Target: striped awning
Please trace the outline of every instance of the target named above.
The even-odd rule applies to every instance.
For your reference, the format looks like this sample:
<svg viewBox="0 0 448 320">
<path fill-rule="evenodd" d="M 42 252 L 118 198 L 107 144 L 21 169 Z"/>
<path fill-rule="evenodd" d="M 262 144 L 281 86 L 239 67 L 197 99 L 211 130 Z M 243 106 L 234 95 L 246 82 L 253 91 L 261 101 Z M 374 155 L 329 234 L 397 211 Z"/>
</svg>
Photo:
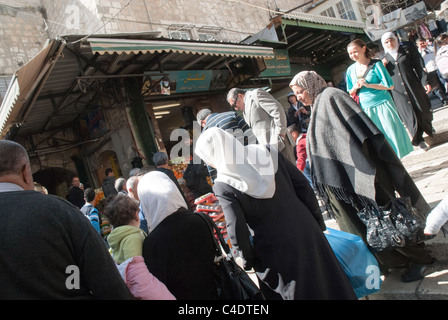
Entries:
<svg viewBox="0 0 448 320">
<path fill-rule="evenodd" d="M 117 53 L 119 54 L 124 53 L 128 54 L 133 53 L 137 54 L 140 52 L 144 53 L 165 52 L 175 52 L 189 54 L 212 55 L 216 56 L 235 57 L 260 58 L 272 58 L 275 56 L 272 48 L 249 45 L 241 45 L 227 44 L 196 42 L 185 41 L 147 40 L 121 39 L 93 38 L 86 39 L 90 44 L 92 52 L 102 55 L 106 53 L 112 54 Z"/>
</svg>

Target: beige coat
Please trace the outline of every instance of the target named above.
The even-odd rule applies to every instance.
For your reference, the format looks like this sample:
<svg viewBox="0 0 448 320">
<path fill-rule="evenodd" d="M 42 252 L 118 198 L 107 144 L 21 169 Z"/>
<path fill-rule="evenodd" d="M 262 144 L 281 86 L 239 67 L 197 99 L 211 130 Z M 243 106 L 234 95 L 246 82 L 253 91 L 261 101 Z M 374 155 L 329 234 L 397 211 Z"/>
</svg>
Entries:
<svg viewBox="0 0 448 320">
<path fill-rule="evenodd" d="M 291 161 L 295 164 L 295 159 L 293 150 L 294 146 L 294 140 L 287 129 L 287 121 L 285 112 L 281 104 L 271 95 L 267 92 L 261 89 L 257 89 L 246 92 L 244 100 L 245 105 L 244 114 L 244 119 L 251 128 L 259 143 L 265 145 L 269 145 L 274 147 L 280 151 L 282 155 Z M 287 138 L 283 139 L 279 134 L 285 134 Z"/>
</svg>

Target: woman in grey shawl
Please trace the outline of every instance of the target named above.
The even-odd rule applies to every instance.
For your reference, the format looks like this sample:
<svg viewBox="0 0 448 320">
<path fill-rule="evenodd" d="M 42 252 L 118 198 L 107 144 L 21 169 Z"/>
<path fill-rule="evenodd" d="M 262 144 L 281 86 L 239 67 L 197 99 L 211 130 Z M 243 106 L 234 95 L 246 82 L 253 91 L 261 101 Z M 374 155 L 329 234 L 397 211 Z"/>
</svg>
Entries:
<svg viewBox="0 0 448 320">
<path fill-rule="evenodd" d="M 296 75 L 289 85 L 302 103 L 310 105 L 313 110 L 307 137 L 307 145 L 314 185 L 334 215 L 341 230 L 360 236 L 366 241 L 366 228 L 356 213 L 369 206 L 384 206 L 394 197 L 396 192 L 402 197 L 409 196 L 412 204 L 423 218 L 429 213 L 430 208 L 384 136 L 360 107 L 347 93 L 335 88 L 327 87 L 325 81 L 314 71 L 303 71 Z M 426 264 L 433 260 L 425 250 L 422 244 L 387 251 L 374 252 L 382 269 L 397 267 L 411 267 L 403 277 L 403 281 L 414 281 L 421 277 Z"/>
</svg>

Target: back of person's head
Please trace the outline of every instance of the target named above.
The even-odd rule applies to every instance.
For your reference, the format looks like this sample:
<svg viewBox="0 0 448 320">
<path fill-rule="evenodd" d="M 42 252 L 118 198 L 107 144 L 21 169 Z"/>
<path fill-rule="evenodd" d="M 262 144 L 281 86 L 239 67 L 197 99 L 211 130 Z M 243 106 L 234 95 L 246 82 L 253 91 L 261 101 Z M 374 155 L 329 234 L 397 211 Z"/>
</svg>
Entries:
<svg viewBox="0 0 448 320">
<path fill-rule="evenodd" d="M 445 45 L 448 44 L 448 35 L 444 33 L 440 35 L 436 38 L 436 45 L 440 47 Z"/>
<path fill-rule="evenodd" d="M 136 168 L 138 167 L 134 168 L 130 170 L 129 177 L 132 177 L 138 175 L 138 174 L 140 170 L 140 168 Z"/>
<path fill-rule="evenodd" d="M 2 155 L 0 163 L 0 176 L 11 175 L 19 175 L 23 169 L 25 165 L 29 163 L 28 154 L 23 146 L 15 142 L 8 140 L 0 140 L 0 155 Z"/>
<path fill-rule="evenodd" d="M 135 220 L 136 214 L 139 210 L 139 205 L 137 201 L 125 195 L 117 195 L 108 203 L 105 209 L 105 215 L 110 221 L 114 228 L 116 228 L 120 226 L 127 225 L 133 220 Z"/>
<path fill-rule="evenodd" d="M 118 192 L 122 191 L 126 191 L 126 181 L 125 179 L 120 177 L 115 182 L 114 186 L 117 191 Z"/>
<path fill-rule="evenodd" d="M 111 168 L 107 168 L 105 171 L 106 178 L 108 176 L 109 176 L 110 173 L 113 173 L 113 170 Z"/>
<path fill-rule="evenodd" d="M 164 152 L 158 152 L 154 154 L 153 159 L 154 165 L 157 166 L 168 164 L 168 155 Z"/>
<path fill-rule="evenodd" d="M 85 198 L 87 202 L 92 202 L 95 198 L 95 190 L 91 189 L 92 188 L 87 188 L 84 192 L 84 198 Z"/>
<path fill-rule="evenodd" d="M 197 114 L 196 116 L 197 122 L 201 123 L 201 121 L 203 121 L 213 112 L 209 109 L 201 109 Z"/>
<path fill-rule="evenodd" d="M 297 133 L 301 133 L 301 129 L 296 125 L 291 125 L 287 127 L 287 130 L 291 133 L 295 132 Z"/>
<path fill-rule="evenodd" d="M 136 175 L 132 176 L 126 181 L 126 187 L 129 191 L 131 190 L 135 190 L 136 184 L 137 182 L 138 184 L 139 177 Z"/>
</svg>

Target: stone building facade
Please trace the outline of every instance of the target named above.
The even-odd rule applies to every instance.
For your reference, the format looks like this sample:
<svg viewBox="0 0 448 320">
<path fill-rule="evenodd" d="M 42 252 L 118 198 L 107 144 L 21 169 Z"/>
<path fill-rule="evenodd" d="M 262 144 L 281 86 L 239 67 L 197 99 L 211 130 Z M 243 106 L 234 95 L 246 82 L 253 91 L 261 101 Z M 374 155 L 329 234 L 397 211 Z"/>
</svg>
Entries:
<svg viewBox="0 0 448 320">
<path fill-rule="evenodd" d="M 299 7 L 299 12 L 309 9 L 312 3 L 306 0 L 293 1 L 287 0 L 247 0 L 241 1 L 217 0 L 211 1 L 177 0 L 68 0 L 61 1 L 43 0 L 0 0 L 0 41 L 0 95 L 2 86 L 2 75 L 5 86 L 12 74 L 39 52 L 44 46 L 47 39 L 54 39 L 64 35 L 73 34 L 85 36 L 96 34 L 139 33 L 157 30 L 163 38 L 220 41 L 238 43 L 263 29 L 280 10 L 285 11 Z M 67 193 L 69 186 L 69 179 L 72 174 L 77 174 L 92 187 L 100 187 L 106 167 L 112 167 L 117 175 L 127 177 L 131 168 L 130 160 L 139 156 L 125 111 L 120 108 L 104 111 L 102 116 L 110 128 L 95 144 L 85 140 L 79 145 L 79 132 L 74 128 L 38 134 L 19 142 L 25 145 L 36 147 L 41 151 L 31 155 L 34 177 L 51 177 L 51 192 L 63 196 Z M 203 103 L 198 100 L 194 108 L 210 107 L 218 112 L 225 104 L 224 96 L 209 97 Z M 167 124 L 164 130 L 170 130 L 177 126 L 173 124 Z M 59 145 L 60 152 L 55 152 L 52 146 Z M 73 147 L 60 147 L 69 141 Z"/>
</svg>

